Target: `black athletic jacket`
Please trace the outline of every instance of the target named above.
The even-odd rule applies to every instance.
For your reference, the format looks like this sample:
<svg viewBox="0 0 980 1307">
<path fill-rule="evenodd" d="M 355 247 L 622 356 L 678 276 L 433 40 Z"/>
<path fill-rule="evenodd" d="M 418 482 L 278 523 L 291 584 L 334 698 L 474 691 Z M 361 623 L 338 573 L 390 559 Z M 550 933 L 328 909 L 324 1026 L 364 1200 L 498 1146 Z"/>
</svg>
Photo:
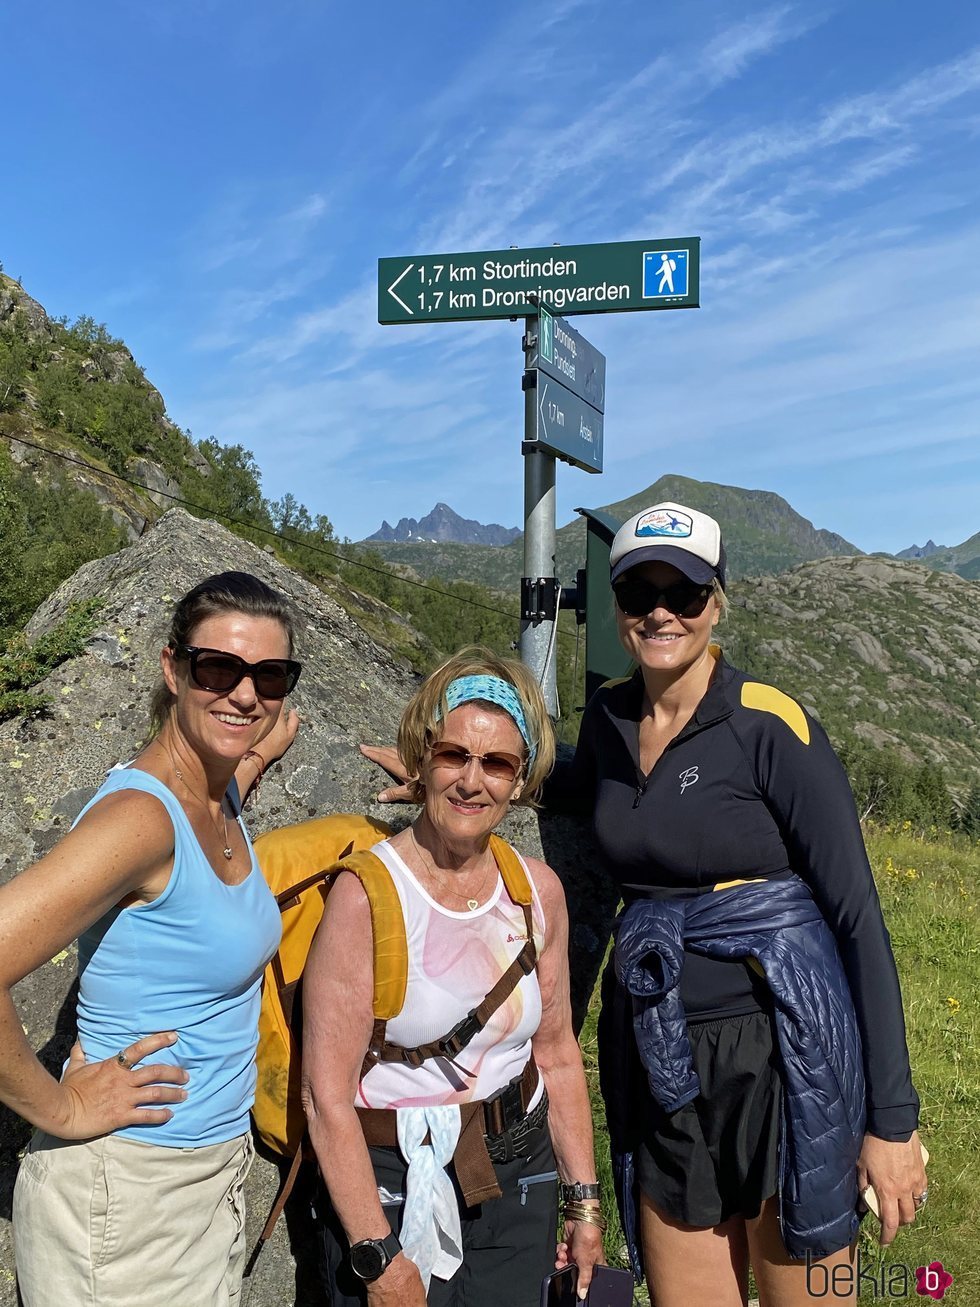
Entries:
<svg viewBox="0 0 980 1307">
<path fill-rule="evenodd" d="M 665 750 L 647 777 L 639 769 L 638 725 L 643 693 L 641 674 L 601 687 L 585 710 L 574 760 L 557 768 L 545 795 L 548 806 L 591 811 L 598 847 L 628 903 L 634 896 L 631 885 L 667 895 L 699 893 L 731 880 L 798 874 L 808 886 L 835 936 L 852 994 L 863 1044 L 868 1102 L 868 1131 L 884 1139 L 905 1139 L 917 1125 L 918 1098 L 912 1085 L 897 972 L 847 778 L 822 728 L 793 699 L 734 670 L 714 648 L 718 663 L 713 681 L 690 721 Z M 689 1019 L 705 1019 L 756 1010 L 769 1001 L 761 980 L 741 965 L 686 954 L 681 994 Z"/>
</svg>

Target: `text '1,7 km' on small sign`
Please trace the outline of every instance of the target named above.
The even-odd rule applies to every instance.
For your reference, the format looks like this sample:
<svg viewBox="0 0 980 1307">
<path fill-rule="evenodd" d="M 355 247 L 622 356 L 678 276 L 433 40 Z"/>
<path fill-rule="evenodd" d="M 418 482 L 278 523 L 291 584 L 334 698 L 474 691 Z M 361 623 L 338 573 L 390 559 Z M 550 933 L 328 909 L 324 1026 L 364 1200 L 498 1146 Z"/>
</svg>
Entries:
<svg viewBox="0 0 980 1307">
<path fill-rule="evenodd" d="M 532 294 L 562 315 L 699 307 L 699 237 L 596 244 L 383 258 L 379 259 L 378 319 L 381 324 L 509 318 L 533 312 Z"/>
</svg>

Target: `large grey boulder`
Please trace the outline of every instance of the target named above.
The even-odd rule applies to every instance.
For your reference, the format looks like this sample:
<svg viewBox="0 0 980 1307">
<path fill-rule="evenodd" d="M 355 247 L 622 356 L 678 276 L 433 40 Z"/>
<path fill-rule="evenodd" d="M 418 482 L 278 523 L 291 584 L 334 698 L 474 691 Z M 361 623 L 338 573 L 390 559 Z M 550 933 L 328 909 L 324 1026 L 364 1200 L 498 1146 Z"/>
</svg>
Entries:
<svg viewBox="0 0 980 1307">
<path fill-rule="evenodd" d="M 146 730 L 148 700 L 175 600 L 207 575 L 230 569 L 251 571 L 290 597 L 301 613 L 303 676 L 292 700 L 304 723 L 293 749 L 266 777 L 258 804 L 246 814 L 252 833 L 331 812 L 356 811 L 401 823 L 412 811 L 380 806 L 373 799 L 384 778 L 357 753 L 358 740 L 392 741 L 405 700 L 418 682 L 406 666 L 367 636 L 334 599 L 284 566 L 264 550 L 182 510 L 172 510 L 129 549 L 85 565 L 41 606 L 28 628 L 32 638 L 54 627 L 73 602 L 97 595 L 102 600 L 97 629 L 81 655 L 60 665 L 40 688 L 52 698 L 48 713 L 34 719 L 15 719 L 0 726 L 0 882 L 5 882 L 53 846 L 114 763 L 133 757 Z M 512 816 L 505 831 L 523 851 L 548 859 L 563 875 L 576 918 L 572 939 L 575 1005 L 580 1016 L 601 960 L 610 905 L 608 890 L 599 886 L 589 843 L 578 825 L 556 819 L 540 820 L 526 809 Z M 311 1307 L 324 1301 L 314 1285 L 307 1198 L 301 1191 L 256 1267 L 250 1307 Z M 50 1068 L 59 1068 L 73 1037 L 73 946 L 19 984 L 15 997 L 30 1040 Z M 30 1135 L 24 1122 L 0 1108 L 0 1307 L 15 1307 L 10 1202 L 18 1155 Z M 249 1180 L 250 1238 L 255 1238 L 276 1193 L 280 1173 L 274 1161 L 260 1156 Z"/>
</svg>

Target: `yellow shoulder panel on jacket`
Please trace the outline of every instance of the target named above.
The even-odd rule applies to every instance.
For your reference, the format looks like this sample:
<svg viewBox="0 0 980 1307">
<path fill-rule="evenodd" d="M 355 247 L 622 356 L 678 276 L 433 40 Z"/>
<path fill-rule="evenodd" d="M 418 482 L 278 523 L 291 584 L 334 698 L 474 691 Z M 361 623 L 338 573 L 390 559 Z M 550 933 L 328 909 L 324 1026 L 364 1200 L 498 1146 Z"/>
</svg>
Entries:
<svg viewBox="0 0 980 1307">
<path fill-rule="evenodd" d="M 632 679 L 632 674 L 607 680 L 597 688 L 602 689 L 612 688 L 625 683 Z"/>
<path fill-rule="evenodd" d="M 804 744 L 808 745 L 810 741 L 809 723 L 801 707 L 791 698 L 776 688 L 759 683 L 745 682 L 741 689 L 741 703 L 745 707 L 771 713 L 781 718 Z"/>
</svg>

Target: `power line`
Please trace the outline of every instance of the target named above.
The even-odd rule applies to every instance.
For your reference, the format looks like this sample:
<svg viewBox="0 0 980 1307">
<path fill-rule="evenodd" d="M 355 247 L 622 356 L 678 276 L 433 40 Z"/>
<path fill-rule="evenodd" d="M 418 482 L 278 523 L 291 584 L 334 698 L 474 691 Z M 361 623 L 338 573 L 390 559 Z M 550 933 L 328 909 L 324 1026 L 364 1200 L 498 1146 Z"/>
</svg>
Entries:
<svg viewBox="0 0 980 1307">
<path fill-rule="evenodd" d="M 197 511 L 206 520 L 215 521 L 219 518 L 223 521 L 282 541 L 289 545 L 306 549 L 385 577 L 392 581 L 417 588 L 465 605 L 512 619 L 518 615 L 397 574 L 389 570 L 351 558 L 320 545 L 293 539 L 282 533 L 205 507 L 166 491 L 154 489 L 132 478 L 94 465 L 61 451 L 49 449 L 39 443 L 6 433 L 2 433 L 6 438 L 50 456 L 80 467 L 96 475 L 115 479 L 152 495 L 159 495 L 177 504 Z M 556 620 L 555 627 L 557 634 L 564 638 L 574 638 L 573 633 L 560 631 Z"/>
</svg>

